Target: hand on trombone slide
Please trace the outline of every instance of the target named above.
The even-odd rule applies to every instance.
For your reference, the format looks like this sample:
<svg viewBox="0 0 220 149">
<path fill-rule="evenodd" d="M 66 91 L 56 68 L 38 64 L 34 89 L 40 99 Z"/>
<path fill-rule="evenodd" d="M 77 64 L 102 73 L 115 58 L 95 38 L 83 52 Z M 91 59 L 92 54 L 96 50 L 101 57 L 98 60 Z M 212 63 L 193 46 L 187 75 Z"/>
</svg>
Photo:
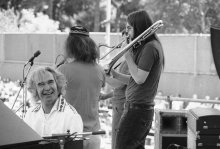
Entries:
<svg viewBox="0 0 220 149">
<path fill-rule="evenodd" d="M 131 47 L 131 49 L 127 51 L 124 55 L 125 60 L 127 61 L 132 60 L 134 55 L 132 49 Z"/>
<path fill-rule="evenodd" d="M 119 63 L 115 66 L 115 67 L 110 70 L 109 68 L 105 69 L 104 70 L 106 75 L 108 76 L 112 76 L 114 78 L 117 74 L 118 73 L 114 70 L 116 69 L 120 66 L 122 62 L 121 62 Z"/>
</svg>

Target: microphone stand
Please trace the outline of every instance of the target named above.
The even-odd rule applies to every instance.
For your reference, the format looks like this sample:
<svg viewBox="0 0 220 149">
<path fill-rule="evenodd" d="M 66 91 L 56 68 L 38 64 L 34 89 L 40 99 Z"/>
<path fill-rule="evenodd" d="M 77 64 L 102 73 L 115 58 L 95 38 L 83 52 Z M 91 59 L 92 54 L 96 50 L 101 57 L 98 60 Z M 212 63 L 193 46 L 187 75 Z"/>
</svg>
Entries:
<svg viewBox="0 0 220 149">
<path fill-rule="evenodd" d="M 22 114 L 22 118 L 24 118 L 26 111 L 26 104 L 27 92 L 24 87 L 26 83 L 27 77 L 29 73 L 31 68 L 33 65 L 33 61 L 30 62 L 24 65 L 23 70 L 23 81 L 21 82 L 19 91 L 11 108 L 12 111 L 14 107 L 14 106 L 17 101 L 19 95 L 22 89 L 23 89 L 23 103 L 19 109 L 15 111 L 15 113 L 22 107 L 23 107 Z M 27 65 L 28 64 L 30 63 L 30 65 L 26 74 L 25 76 L 24 74 L 24 70 Z"/>
</svg>

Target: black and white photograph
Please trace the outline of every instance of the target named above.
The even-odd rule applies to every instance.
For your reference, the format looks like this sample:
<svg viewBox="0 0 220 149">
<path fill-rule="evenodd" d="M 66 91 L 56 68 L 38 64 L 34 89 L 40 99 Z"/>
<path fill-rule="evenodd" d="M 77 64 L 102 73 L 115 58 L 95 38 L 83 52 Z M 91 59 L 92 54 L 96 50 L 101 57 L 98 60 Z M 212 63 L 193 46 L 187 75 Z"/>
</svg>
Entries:
<svg viewBox="0 0 220 149">
<path fill-rule="evenodd" d="M 220 149 L 220 13 L 220 0 L 215 0 L 0 0 L 0 149 Z"/>
</svg>

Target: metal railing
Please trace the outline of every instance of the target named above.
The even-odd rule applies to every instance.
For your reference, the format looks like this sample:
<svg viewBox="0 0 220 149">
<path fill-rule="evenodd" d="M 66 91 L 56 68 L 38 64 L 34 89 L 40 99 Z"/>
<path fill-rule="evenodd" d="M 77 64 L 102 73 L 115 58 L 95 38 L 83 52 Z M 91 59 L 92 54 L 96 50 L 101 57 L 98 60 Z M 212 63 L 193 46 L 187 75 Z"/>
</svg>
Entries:
<svg viewBox="0 0 220 149">
<path fill-rule="evenodd" d="M 207 103 L 214 104 L 220 104 L 220 101 L 218 100 L 214 100 L 200 99 L 184 98 L 180 97 L 164 96 L 157 96 L 156 95 L 155 100 L 163 100 L 167 101 L 169 105 L 169 109 L 172 109 L 172 102 L 175 101 L 191 102 Z"/>
</svg>

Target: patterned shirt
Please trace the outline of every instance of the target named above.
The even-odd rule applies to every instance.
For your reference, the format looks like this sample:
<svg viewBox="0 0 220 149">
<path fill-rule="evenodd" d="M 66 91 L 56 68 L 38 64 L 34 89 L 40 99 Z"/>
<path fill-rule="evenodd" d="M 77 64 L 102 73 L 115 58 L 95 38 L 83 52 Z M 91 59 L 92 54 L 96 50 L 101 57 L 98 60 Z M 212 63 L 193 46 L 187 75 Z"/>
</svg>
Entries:
<svg viewBox="0 0 220 149">
<path fill-rule="evenodd" d="M 77 112 L 74 107 L 67 103 L 65 99 L 61 96 L 60 97 L 55 103 L 49 114 L 45 114 L 42 107 L 42 104 L 38 104 L 38 105 L 34 107 L 29 109 L 24 119 L 25 122 L 42 137 L 47 136 L 51 136 L 52 134 L 56 134 L 67 133 L 67 129 L 68 130 L 72 133 L 77 132 L 82 132 L 83 130 L 83 123 L 81 117 Z"/>
</svg>

